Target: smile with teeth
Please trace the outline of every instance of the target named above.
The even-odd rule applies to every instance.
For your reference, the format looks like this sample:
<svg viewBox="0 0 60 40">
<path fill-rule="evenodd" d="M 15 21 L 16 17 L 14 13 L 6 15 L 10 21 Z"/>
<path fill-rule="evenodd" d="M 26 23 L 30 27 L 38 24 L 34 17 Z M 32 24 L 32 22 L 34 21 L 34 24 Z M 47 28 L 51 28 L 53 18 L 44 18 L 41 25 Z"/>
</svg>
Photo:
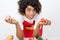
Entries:
<svg viewBox="0 0 60 40">
<path fill-rule="evenodd" d="M 33 16 L 30 16 L 30 18 L 33 18 Z"/>
</svg>

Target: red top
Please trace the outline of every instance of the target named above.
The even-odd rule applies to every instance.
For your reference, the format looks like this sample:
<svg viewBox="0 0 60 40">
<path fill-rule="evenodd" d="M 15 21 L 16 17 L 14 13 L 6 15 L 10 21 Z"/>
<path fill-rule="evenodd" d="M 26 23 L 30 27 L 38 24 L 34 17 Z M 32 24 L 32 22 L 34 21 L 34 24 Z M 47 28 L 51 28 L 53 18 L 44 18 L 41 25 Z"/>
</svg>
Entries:
<svg viewBox="0 0 60 40">
<path fill-rule="evenodd" d="M 43 25 L 41 25 L 40 28 L 40 34 L 38 35 L 42 36 L 43 30 Z"/>
<path fill-rule="evenodd" d="M 32 22 L 34 23 L 30 23 L 24 20 L 23 22 L 24 30 L 23 29 L 24 33 L 24 37 L 26 38 L 29 37 L 33 37 L 33 34 L 35 21 Z M 40 36 L 42 36 L 42 32 L 43 24 L 40 28 Z"/>
</svg>

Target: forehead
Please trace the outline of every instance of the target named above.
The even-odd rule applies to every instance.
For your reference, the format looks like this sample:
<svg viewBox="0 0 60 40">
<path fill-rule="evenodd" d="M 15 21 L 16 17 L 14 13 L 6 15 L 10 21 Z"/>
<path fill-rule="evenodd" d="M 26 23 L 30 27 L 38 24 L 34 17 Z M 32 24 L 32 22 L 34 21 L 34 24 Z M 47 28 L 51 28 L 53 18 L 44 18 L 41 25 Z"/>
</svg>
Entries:
<svg viewBox="0 0 60 40">
<path fill-rule="evenodd" d="M 33 9 L 34 11 L 34 7 L 33 7 L 29 5 L 28 5 L 26 9 Z"/>
</svg>

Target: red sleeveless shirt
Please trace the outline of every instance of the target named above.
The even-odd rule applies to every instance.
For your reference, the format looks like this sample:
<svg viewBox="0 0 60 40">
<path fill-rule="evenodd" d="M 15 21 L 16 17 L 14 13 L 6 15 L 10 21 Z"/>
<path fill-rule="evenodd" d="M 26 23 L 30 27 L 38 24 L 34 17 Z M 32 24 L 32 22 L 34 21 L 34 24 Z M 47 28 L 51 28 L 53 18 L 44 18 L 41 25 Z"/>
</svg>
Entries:
<svg viewBox="0 0 60 40">
<path fill-rule="evenodd" d="M 24 20 L 23 22 L 24 30 L 23 29 L 24 33 L 24 36 L 25 38 L 29 37 L 33 37 L 33 34 L 35 21 L 32 22 L 34 23 L 30 23 Z M 41 25 L 40 30 L 40 36 L 42 36 L 42 33 L 43 25 Z"/>
</svg>

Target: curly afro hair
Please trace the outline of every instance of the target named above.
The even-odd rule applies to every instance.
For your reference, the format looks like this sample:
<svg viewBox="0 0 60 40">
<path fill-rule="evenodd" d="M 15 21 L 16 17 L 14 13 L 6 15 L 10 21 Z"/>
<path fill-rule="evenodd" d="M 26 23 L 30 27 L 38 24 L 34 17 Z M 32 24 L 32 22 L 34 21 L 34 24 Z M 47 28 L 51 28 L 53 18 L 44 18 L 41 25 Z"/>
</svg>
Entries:
<svg viewBox="0 0 60 40">
<path fill-rule="evenodd" d="M 18 3 L 19 7 L 18 12 L 19 10 L 20 14 L 25 15 L 25 9 L 28 8 L 26 7 L 30 5 L 31 6 L 37 11 L 35 12 L 39 14 L 40 11 L 41 13 L 41 2 L 40 4 L 39 0 L 19 0 Z"/>
</svg>

